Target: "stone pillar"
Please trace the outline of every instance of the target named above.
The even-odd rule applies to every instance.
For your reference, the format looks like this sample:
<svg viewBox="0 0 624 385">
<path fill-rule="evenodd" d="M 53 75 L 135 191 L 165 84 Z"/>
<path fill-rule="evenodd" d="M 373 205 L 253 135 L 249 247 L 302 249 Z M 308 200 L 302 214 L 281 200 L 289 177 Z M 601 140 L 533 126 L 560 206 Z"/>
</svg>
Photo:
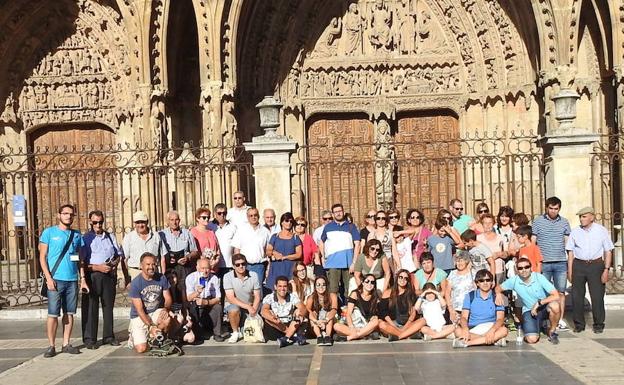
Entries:
<svg viewBox="0 0 624 385">
<path fill-rule="evenodd" d="M 555 196 L 559 197 L 562 201 L 561 215 L 569 219 L 574 227 L 576 223 L 575 216 L 576 211 L 583 207 L 592 205 L 591 156 L 592 145 L 600 139 L 597 134 L 585 133 L 586 134 L 546 136 L 541 143 L 544 149 L 545 157 L 545 177 L 546 197 Z"/>
<path fill-rule="evenodd" d="M 245 149 L 253 155 L 253 162 L 255 186 L 255 205 L 261 210 L 267 208 L 273 208 L 278 216 L 284 213 L 292 211 L 291 196 L 291 187 L 290 154 L 296 150 L 297 143 L 286 139 L 285 137 L 280 137 L 279 139 L 262 141 L 263 136 L 253 138 L 252 142 L 244 143 Z"/>
</svg>

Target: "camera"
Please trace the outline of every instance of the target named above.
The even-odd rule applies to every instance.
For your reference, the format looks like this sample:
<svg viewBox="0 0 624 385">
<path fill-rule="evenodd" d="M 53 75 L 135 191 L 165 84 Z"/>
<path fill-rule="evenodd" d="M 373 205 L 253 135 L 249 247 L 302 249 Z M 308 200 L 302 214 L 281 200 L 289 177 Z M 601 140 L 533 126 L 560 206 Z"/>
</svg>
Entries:
<svg viewBox="0 0 624 385">
<path fill-rule="evenodd" d="M 155 340 L 159 342 L 163 342 L 165 339 L 165 338 L 164 334 L 160 331 L 159 331 L 155 333 L 154 338 Z"/>
</svg>

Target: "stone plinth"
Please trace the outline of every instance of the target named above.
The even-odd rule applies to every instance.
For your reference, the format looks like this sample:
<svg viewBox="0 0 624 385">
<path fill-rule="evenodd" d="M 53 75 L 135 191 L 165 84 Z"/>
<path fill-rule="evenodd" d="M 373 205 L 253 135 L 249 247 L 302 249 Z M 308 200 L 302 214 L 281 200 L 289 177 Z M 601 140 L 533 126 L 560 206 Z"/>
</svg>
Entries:
<svg viewBox="0 0 624 385">
<path fill-rule="evenodd" d="M 544 149 L 545 157 L 545 177 L 546 197 L 555 196 L 559 197 L 562 202 L 561 215 L 569 219 L 572 227 L 579 223 L 575 218 L 577 210 L 583 207 L 592 205 L 591 162 L 591 152 L 593 143 L 599 140 L 599 135 L 586 133 L 585 134 L 548 136 L 542 139 L 541 145 Z"/>
<path fill-rule="evenodd" d="M 256 206 L 261 210 L 267 208 L 273 208 L 278 217 L 285 212 L 290 212 L 292 209 L 291 198 L 291 187 L 290 154 L 296 150 L 297 143 L 293 141 L 289 141 L 286 137 L 278 136 L 268 137 L 262 136 L 253 138 L 252 142 L 244 143 L 246 151 L 252 152 L 255 184 Z"/>
</svg>

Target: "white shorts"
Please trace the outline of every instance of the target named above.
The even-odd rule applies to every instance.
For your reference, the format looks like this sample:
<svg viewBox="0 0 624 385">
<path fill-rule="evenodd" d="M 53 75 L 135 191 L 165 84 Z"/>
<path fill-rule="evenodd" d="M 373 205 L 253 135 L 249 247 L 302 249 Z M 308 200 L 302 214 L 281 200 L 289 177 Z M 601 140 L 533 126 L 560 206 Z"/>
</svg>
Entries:
<svg viewBox="0 0 624 385">
<path fill-rule="evenodd" d="M 131 348 L 138 345 L 146 344 L 148 339 L 149 327 L 144 323 L 140 317 L 136 317 L 131 319 L 128 327 L 129 335 L 128 346 Z M 149 315 L 151 319 L 154 323 L 157 323 L 161 313 L 165 309 L 159 308 Z"/>
<path fill-rule="evenodd" d="M 494 325 L 496 323 L 492 322 L 487 322 L 475 326 L 469 330 L 470 333 L 482 336 L 486 334 Z"/>
</svg>

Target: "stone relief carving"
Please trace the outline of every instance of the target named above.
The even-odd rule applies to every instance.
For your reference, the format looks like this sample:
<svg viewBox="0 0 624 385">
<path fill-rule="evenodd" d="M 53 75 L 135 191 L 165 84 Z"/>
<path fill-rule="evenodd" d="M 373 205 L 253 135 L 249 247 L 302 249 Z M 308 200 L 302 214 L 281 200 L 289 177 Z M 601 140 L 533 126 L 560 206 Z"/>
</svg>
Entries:
<svg viewBox="0 0 624 385">
<path fill-rule="evenodd" d="M 229 99 L 224 99 L 223 104 L 222 110 L 221 131 L 221 137 L 222 143 L 218 143 L 224 146 L 231 146 L 236 143 L 237 125 L 237 120 L 233 113 L 234 111 L 234 102 Z"/>
<path fill-rule="evenodd" d="M 392 207 L 394 195 L 394 188 L 393 184 L 394 176 L 394 169 L 395 151 L 391 143 L 392 139 L 390 126 L 385 119 L 381 119 L 376 123 L 375 134 L 375 179 L 377 206 L 383 209 L 389 209 Z"/>
<path fill-rule="evenodd" d="M 150 120 L 150 125 L 152 132 L 152 136 L 162 148 L 166 148 L 169 142 L 169 130 L 165 107 L 165 101 L 166 93 L 158 88 L 153 88 L 151 95 Z"/>
<path fill-rule="evenodd" d="M 287 81 L 290 86 L 289 92 L 300 92 L 293 94 L 298 98 L 306 98 L 358 96 L 395 95 L 445 93 L 457 93 L 462 91 L 463 84 L 460 73 L 460 67 L 455 63 L 444 63 L 440 65 L 424 65 L 397 67 L 381 67 L 362 69 L 350 68 L 345 70 L 325 69 L 314 69 L 308 68 L 299 76 L 297 69 L 291 72 Z"/>
</svg>

